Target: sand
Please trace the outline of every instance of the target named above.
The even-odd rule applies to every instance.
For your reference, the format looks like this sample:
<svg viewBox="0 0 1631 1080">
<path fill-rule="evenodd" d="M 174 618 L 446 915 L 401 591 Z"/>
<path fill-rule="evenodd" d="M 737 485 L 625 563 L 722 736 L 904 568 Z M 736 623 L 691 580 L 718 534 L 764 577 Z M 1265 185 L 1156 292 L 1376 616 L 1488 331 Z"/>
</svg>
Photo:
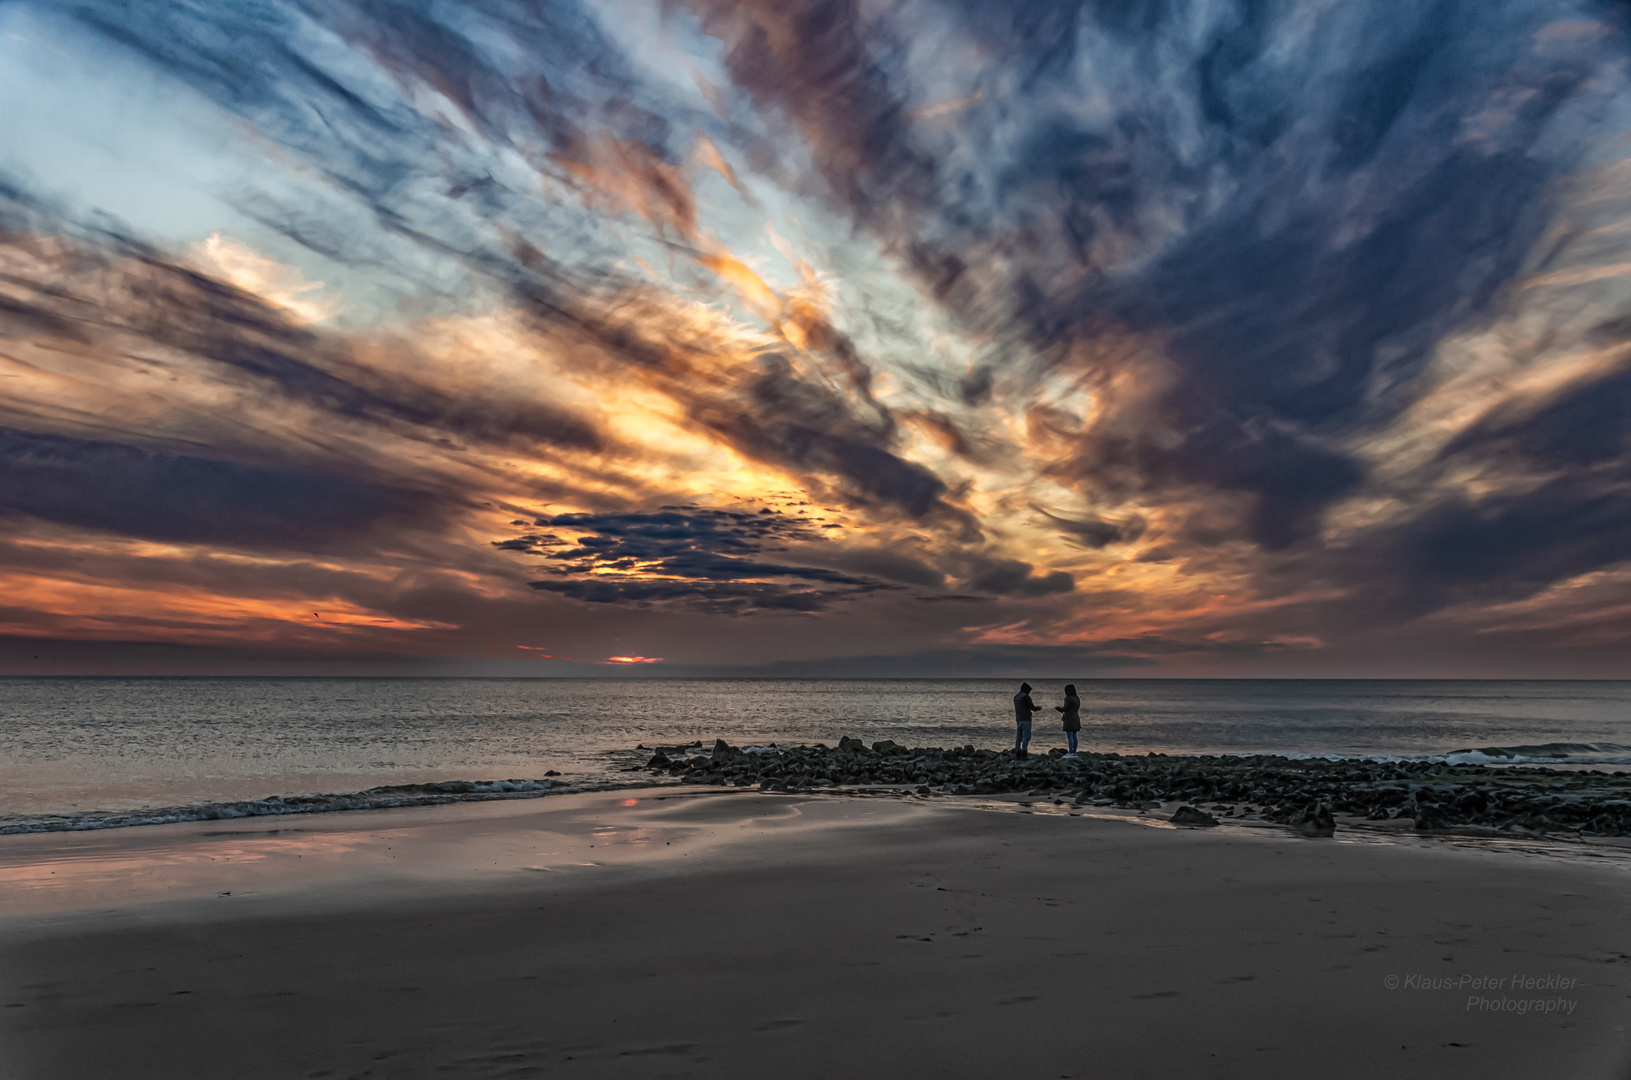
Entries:
<svg viewBox="0 0 1631 1080">
<path fill-rule="evenodd" d="M 992 812 L 935 800 L 786 796 L 664 789 L 498 803 L 0 839 L 0 1076 L 33 1078 L 556 1077 L 1090 1077 L 1189 1080 L 1222 1077 L 1629 1077 L 1631 1005 L 1631 872 L 1622 853 L 1559 856 L 1544 849 L 1468 842 L 1303 840 L 1275 830 L 1189 830 L 1062 813 Z"/>
</svg>

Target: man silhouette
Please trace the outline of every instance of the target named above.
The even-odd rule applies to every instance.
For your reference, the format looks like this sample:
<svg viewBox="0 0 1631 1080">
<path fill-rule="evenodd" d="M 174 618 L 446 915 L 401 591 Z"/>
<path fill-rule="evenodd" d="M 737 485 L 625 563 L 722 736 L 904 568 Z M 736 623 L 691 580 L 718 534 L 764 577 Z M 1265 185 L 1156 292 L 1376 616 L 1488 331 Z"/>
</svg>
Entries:
<svg viewBox="0 0 1631 1080">
<path fill-rule="evenodd" d="M 1029 683 L 1022 683 L 1018 692 L 1013 699 L 1015 709 L 1017 728 L 1015 754 L 1017 758 L 1024 759 L 1028 757 L 1028 746 L 1032 732 L 1032 713 L 1041 711 L 1041 707 L 1035 704 L 1030 695 L 1032 688 Z"/>
</svg>

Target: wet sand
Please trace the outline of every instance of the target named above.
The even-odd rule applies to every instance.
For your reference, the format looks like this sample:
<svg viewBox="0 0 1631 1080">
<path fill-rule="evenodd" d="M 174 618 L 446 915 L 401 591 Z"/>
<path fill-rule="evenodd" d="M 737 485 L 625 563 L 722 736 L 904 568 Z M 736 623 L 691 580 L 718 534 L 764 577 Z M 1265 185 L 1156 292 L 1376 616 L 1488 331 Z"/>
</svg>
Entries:
<svg viewBox="0 0 1631 1080">
<path fill-rule="evenodd" d="M 10 1078 L 571 1077 L 1292 1077 L 1631 1077 L 1631 915 L 1625 854 L 1561 857 L 1536 848 L 1411 839 L 1387 843 L 1299 839 L 1277 830 L 1184 830 L 1083 816 L 995 812 L 931 801 L 787 796 L 665 789 L 499 803 L 0 838 L 0 1075 Z"/>
</svg>

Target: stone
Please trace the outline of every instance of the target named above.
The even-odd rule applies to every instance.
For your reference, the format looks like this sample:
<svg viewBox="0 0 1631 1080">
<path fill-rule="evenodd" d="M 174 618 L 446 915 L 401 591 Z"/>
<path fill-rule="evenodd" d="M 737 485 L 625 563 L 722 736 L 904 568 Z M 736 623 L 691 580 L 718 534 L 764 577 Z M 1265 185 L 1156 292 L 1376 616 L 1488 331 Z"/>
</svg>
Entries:
<svg viewBox="0 0 1631 1080">
<path fill-rule="evenodd" d="M 1217 819 L 1193 806 L 1186 804 L 1181 806 L 1175 811 L 1170 820 L 1173 824 L 1200 827 L 1208 827 L 1220 825 Z"/>
<path fill-rule="evenodd" d="M 891 740 L 883 740 L 872 743 L 872 751 L 882 754 L 887 754 L 906 749 Z"/>
<path fill-rule="evenodd" d="M 841 737 L 838 749 L 842 752 L 859 753 L 863 753 L 867 751 L 866 745 L 859 739 L 846 736 Z"/>
<path fill-rule="evenodd" d="M 1326 802 L 1321 798 L 1293 814 L 1289 823 L 1299 834 L 1309 837 L 1330 837 L 1334 835 L 1335 821 Z"/>
<path fill-rule="evenodd" d="M 1446 828 L 1453 823 L 1447 815 L 1436 807 L 1430 804 L 1422 804 L 1417 807 L 1414 816 L 1416 830 L 1427 831 Z"/>
</svg>

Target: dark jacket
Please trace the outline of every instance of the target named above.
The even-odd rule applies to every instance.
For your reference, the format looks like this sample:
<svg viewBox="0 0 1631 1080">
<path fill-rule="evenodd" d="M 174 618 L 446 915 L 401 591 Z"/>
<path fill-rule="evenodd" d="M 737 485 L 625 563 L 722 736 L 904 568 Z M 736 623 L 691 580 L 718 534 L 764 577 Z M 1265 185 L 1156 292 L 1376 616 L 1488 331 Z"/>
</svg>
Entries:
<svg viewBox="0 0 1631 1080">
<path fill-rule="evenodd" d="M 1064 705 L 1055 707 L 1056 711 L 1062 712 L 1063 730 L 1069 732 L 1081 730 L 1080 713 L 1081 702 L 1078 695 L 1067 695 L 1064 700 Z"/>
<path fill-rule="evenodd" d="M 1016 722 L 1029 722 L 1032 718 L 1031 713 L 1041 711 L 1041 707 L 1034 703 L 1029 692 L 1021 691 L 1014 696 L 1014 702 L 1016 717 Z"/>
</svg>

